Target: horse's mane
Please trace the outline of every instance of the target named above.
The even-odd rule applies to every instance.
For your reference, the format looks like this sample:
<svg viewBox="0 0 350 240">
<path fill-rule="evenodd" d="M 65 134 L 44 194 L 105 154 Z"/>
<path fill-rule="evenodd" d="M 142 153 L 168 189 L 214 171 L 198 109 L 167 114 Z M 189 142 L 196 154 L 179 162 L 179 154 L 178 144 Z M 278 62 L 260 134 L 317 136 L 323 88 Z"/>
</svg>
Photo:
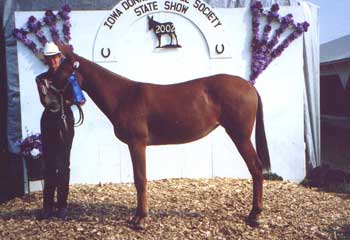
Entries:
<svg viewBox="0 0 350 240">
<path fill-rule="evenodd" d="M 85 58 L 73 52 L 72 46 L 59 44 L 58 46 L 61 52 L 65 57 L 69 59 L 70 62 L 78 61 L 81 63 L 86 64 L 93 69 L 100 74 L 101 74 L 108 78 L 117 78 L 121 80 L 129 81 L 133 81 L 129 79 L 119 75 L 101 66 L 96 63 Z"/>
<path fill-rule="evenodd" d="M 108 77 L 109 78 L 116 78 L 128 81 L 133 81 L 129 79 L 118 74 L 107 69 L 96 63 L 78 55 L 79 54 L 73 53 L 72 53 L 75 59 L 84 64 L 87 64 L 89 67 L 90 68 L 95 70 L 93 71 L 100 72 L 98 73 Z"/>
</svg>

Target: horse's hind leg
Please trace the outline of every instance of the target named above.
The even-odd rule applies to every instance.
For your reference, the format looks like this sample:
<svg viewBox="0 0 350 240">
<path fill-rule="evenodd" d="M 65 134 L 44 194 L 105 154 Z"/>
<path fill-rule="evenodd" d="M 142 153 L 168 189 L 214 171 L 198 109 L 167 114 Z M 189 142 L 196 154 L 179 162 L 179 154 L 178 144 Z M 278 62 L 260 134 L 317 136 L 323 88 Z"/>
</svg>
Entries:
<svg viewBox="0 0 350 240">
<path fill-rule="evenodd" d="M 172 33 L 168 33 L 168 35 L 170 38 L 170 45 L 172 45 L 173 39 L 173 34 Z"/>
<path fill-rule="evenodd" d="M 234 136 L 234 134 L 227 131 L 231 138 L 234 142 L 236 146 L 242 157 L 245 161 L 253 180 L 253 204 L 252 209 L 247 219 L 247 223 L 252 226 L 258 226 L 258 218 L 262 210 L 263 201 L 262 203 L 263 192 L 263 176 L 262 165 L 254 148 L 250 139 L 250 138 L 239 139 Z"/>
<path fill-rule="evenodd" d="M 175 36 L 176 44 L 177 45 L 179 45 L 178 42 L 177 36 L 175 32 L 173 32 L 174 38 Z"/>
</svg>

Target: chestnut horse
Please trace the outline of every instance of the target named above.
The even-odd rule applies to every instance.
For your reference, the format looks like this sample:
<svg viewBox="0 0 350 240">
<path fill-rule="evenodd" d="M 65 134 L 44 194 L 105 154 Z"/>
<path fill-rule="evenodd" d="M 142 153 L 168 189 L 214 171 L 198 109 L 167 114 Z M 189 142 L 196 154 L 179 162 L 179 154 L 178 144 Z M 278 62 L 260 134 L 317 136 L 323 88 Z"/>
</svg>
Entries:
<svg viewBox="0 0 350 240">
<path fill-rule="evenodd" d="M 141 227 L 148 214 L 147 193 L 146 186 L 147 182 L 146 173 L 146 157 L 145 152 L 146 146 L 153 145 L 178 144 L 194 141 L 207 135 L 221 124 L 234 143 L 246 163 L 253 180 L 253 200 L 252 209 L 247 219 L 247 223 L 251 225 L 257 225 L 259 216 L 262 210 L 263 180 L 263 170 L 270 170 L 270 161 L 264 127 L 262 103 L 257 90 L 249 83 L 239 77 L 221 74 L 201 78 L 181 83 L 168 85 L 160 85 L 133 81 L 112 72 L 72 52 L 68 47 L 60 46 L 62 52 L 66 57 L 56 72 L 54 81 L 57 88 L 63 88 L 66 84 L 68 76 L 75 70 L 80 86 L 90 97 L 113 124 L 115 136 L 128 145 L 133 165 L 134 182 L 137 192 L 137 205 L 136 212 L 131 222 L 136 227 Z M 256 120 L 256 153 L 250 138 Z M 79 68 L 73 70 L 73 65 L 76 61 L 80 63 Z"/>
</svg>

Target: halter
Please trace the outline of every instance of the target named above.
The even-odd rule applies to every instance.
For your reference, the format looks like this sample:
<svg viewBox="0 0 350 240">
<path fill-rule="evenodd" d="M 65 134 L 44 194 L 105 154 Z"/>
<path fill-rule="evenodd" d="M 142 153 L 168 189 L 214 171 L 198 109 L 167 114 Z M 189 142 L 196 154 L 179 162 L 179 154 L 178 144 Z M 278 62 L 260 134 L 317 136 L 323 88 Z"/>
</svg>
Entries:
<svg viewBox="0 0 350 240">
<path fill-rule="evenodd" d="M 60 98 L 61 118 L 64 124 L 65 129 L 66 131 L 68 130 L 68 126 L 66 118 L 66 115 L 64 111 L 64 97 L 63 95 L 67 89 L 70 84 L 69 80 L 67 80 L 67 81 L 63 88 L 60 89 L 55 87 L 52 85 L 50 85 L 50 89 L 51 89 L 58 94 Z M 76 127 L 81 126 L 84 120 L 84 115 L 82 109 L 80 105 L 74 103 L 74 105 L 76 105 L 79 111 L 79 119 L 75 124 L 74 122 L 74 127 Z M 74 72 L 79 68 L 80 64 L 78 61 L 74 61 L 73 66 L 73 71 L 71 74 L 71 75 L 76 73 Z"/>
</svg>

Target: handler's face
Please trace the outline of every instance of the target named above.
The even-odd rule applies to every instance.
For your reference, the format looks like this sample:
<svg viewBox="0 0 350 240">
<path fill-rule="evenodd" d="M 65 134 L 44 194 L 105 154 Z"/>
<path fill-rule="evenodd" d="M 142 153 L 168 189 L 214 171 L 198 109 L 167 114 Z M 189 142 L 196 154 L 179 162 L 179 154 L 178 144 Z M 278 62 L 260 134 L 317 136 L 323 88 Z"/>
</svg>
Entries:
<svg viewBox="0 0 350 240">
<path fill-rule="evenodd" d="M 53 70 L 55 72 L 59 66 L 61 61 L 61 54 L 55 54 L 57 55 L 49 56 L 45 56 L 45 61 L 48 66 L 49 66 L 50 70 Z"/>
</svg>

